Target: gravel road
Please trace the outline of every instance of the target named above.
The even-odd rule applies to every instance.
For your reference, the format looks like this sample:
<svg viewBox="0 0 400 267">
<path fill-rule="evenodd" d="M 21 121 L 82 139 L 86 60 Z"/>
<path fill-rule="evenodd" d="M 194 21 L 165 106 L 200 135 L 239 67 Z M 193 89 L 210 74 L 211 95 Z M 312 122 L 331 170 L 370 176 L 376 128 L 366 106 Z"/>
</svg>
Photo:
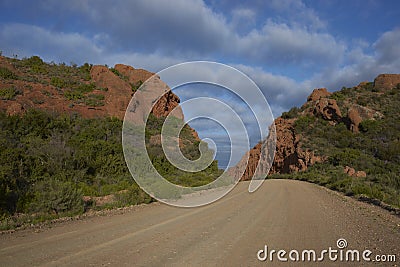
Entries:
<svg viewBox="0 0 400 267">
<path fill-rule="evenodd" d="M 377 207 L 357 201 L 316 185 L 304 182 L 287 180 L 267 180 L 260 189 L 251 194 L 247 192 L 248 182 L 242 182 L 229 194 L 215 203 L 199 208 L 177 208 L 158 203 L 140 206 L 107 216 L 95 216 L 76 221 L 59 223 L 43 230 L 28 229 L 0 235 L 0 266 L 348 266 L 400 266 L 400 218 L 393 215 Z M 367 249 L 373 253 L 368 257 L 373 260 L 376 255 L 396 254 L 396 262 L 361 262 L 330 261 L 326 252 L 323 262 L 292 262 L 288 254 L 293 250 L 298 251 L 300 261 L 303 250 L 315 250 L 318 258 L 321 251 L 329 248 L 338 250 L 337 255 L 342 251 L 344 256 L 347 250 L 359 250 L 360 254 Z M 287 252 L 282 258 L 287 258 L 290 262 L 280 262 L 276 252 L 271 262 L 269 255 L 271 250 L 283 250 Z M 340 250 L 337 246 L 337 239 L 346 239 L 347 247 Z M 268 258 L 264 261 L 260 261 L 257 256 L 265 257 L 264 248 L 268 246 Z M 297 255 L 292 252 L 292 259 Z"/>
</svg>

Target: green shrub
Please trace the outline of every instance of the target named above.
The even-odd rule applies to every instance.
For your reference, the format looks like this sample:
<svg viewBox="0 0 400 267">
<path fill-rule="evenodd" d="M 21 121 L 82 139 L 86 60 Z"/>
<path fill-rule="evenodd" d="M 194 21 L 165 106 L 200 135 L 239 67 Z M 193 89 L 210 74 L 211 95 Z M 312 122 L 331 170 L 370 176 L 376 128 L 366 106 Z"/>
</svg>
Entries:
<svg viewBox="0 0 400 267">
<path fill-rule="evenodd" d="M 83 83 L 81 84 L 75 88 L 73 89 L 76 91 L 83 93 L 87 93 L 92 92 L 95 88 L 96 90 L 96 87 L 94 83 L 87 84 Z"/>
<path fill-rule="evenodd" d="M 292 108 L 287 112 L 283 112 L 281 116 L 281 117 L 285 119 L 289 119 L 298 117 L 300 110 L 298 107 L 294 107 Z"/>
<path fill-rule="evenodd" d="M 64 79 L 57 77 L 52 77 L 51 80 L 50 84 L 58 88 L 64 88 L 68 86 L 69 85 Z"/>
<path fill-rule="evenodd" d="M 316 119 L 314 116 L 310 116 L 306 115 L 308 116 L 302 116 L 298 118 L 295 122 L 295 128 L 296 132 L 300 133 L 304 132 L 312 127 L 312 126 Z"/>
<path fill-rule="evenodd" d="M 38 56 L 32 56 L 31 58 L 25 59 L 22 60 L 25 66 L 27 66 L 30 68 L 31 72 L 39 74 L 47 74 L 48 72 L 47 66 L 45 62 Z"/>
<path fill-rule="evenodd" d="M 64 97 L 69 100 L 79 100 L 84 98 L 84 95 L 80 92 L 72 90 L 68 90 L 64 92 Z"/>
<path fill-rule="evenodd" d="M 112 72 L 116 75 L 121 77 L 122 76 L 120 72 L 114 68 L 110 68 L 111 72 Z"/>
<path fill-rule="evenodd" d="M 118 206 L 122 206 L 135 205 L 142 203 L 148 203 L 152 202 L 152 198 L 143 191 L 136 185 L 131 187 L 125 191 L 115 194 L 116 201 Z"/>
<path fill-rule="evenodd" d="M 104 99 L 105 99 L 104 95 L 98 94 L 89 94 L 85 99 L 85 104 L 89 106 L 95 107 L 100 106 L 104 106 Z"/>
<path fill-rule="evenodd" d="M 0 77 L 4 79 L 17 79 L 17 77 L 13 72 L 8 69 L 4 67 L 0 67 Z"/>
<path fill-rule="evenodd" d="M 132 92 L 136 92 L 140 87 L 143 83 L 144 82 L 140 80 L 136 83 L 130 83 L 132 91 Z"/>
<path fill-rule="evenodd" d="M 35 185 L 36 189 L 33 201 L 30 206 L 31 210 L 35 212 L 48 213 L 53 213 L 58 214 L 68 212 L 80 213 L 83 212 L 83 205 L 82 194 L 80 190 L 71 182 L 65 182 L 53 179 L 52 179 L 39 182 Z"/>
<path fill-rule="evenodd" d="M 13 87 L 10 87 L 6 88 L 0 89 L 0 99 L 5 100 L 12 100 L 18 93 L 18 91 Z"/>
</svg>

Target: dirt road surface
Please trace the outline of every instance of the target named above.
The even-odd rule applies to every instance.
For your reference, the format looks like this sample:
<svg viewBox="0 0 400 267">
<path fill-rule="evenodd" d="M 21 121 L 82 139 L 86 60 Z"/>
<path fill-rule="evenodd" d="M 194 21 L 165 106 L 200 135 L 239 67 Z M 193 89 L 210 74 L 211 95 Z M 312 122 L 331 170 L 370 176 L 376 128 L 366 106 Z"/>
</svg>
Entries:
<svg viewBox="0 0 400 267">
<path fill-rule="evenodd" d="M 362 203 L 315 185 L 299 181 L 279 180 L 267 180 L 258 191 L 251 194 L 247 192 L 248 183 L 242 182 L 229 194 L 215 203 L 199 208 L 176 208 L 158 203 L 144 205 L 122 213 L 109 216 L 96 216 L 76 221 L 56 224 L 50 228 L 39 231 L 32 229 L 17 231 L 11 234 L 0 234 L 0 266 L 361 266 L 365 265 L 378 266 L 400 266 L 400 219 L 377 207 Z M 289 252 L 294 249 L 300 252 L 300 261 L 302 250 L 315 250 L 318 258 L 322 250 L 331 248 L 338 250 L 337 241 L 340 237 L 347 241 L 347 247 L 341 250 L 372 250 L 371 259 L 378 255 L 396 255 L 396 262 L 358 262 L 330 261 L 326 253 L 324 262 L 294 262 L 289 259 Z M 269 256 L 264 262 L 258 259 L 256 254 L 267 246 L 269 250 L 285 250 L 289 262 L 279 262 L 276 252 L 271 263 Z M 260 258 L 266 255 L 261 251 Z M 296 256 L 293 251 L 292 258 Z"/>
</svg>

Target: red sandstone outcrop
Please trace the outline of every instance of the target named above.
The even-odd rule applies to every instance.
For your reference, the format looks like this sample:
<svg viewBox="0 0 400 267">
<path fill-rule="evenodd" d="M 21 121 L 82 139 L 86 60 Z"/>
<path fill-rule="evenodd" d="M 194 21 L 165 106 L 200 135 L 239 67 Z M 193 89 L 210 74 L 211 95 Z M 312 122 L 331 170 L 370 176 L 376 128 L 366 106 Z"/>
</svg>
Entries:
<svg viewBox="0 0 400 267">
<path fill-rule="evenodd" d="M 349 128 L 352 132 L 357 133 L 359 132 L 359 125 L 363 120 L 374 119 L 379 119 L 383 117 L 383 114 L 381 113 L 366 107 L 356 104 L 352 104 L 348 111 L 348 115 L 347 115 L 349 122 Z"/>
<path fill-rule="evenodd" d="M 377 76 L 374 81 L 374 89 L 381 91 L 384 91 L 389 90 L 397 86 L 400 82 L 400 74 L 381 74 Z"/>
<path fill-rule="evenodd" d="M 325 160 L 323 157 L 316 156 L 313 151 L 303 149 L 301 142 L 302 136 L 295 133 L 294 124 L 297 118 L 287 119 L 280 117 L 274 121 L 276 129 L 276 145 L 274 161 L 269 173 L 288 173 L 302 171 L 306 170 L 308 167 L 318 162 Z M 358 105 L 353 103 L 349 105 L 348 116 L 344 118 L 336 100 L 329 98 L 332 94 L 324 88 L 314 89 L 310 96 L 307 98 L 307 102 L 302 107 L 302 115 L 306 115 L 317 116 L 332 123 L 349 122 L 349 129 L 354 132 L 358 131 L 359 123 L 366 119 L 378 119 L 382 117 L 382 114 L 369 108 Z M 230 168 L 229 173 L 235 177 L 240 174 L 238 172 L 239 166 L 246 169 L 240 180 L 247 180 L 251 179 L 257 167 L 261 155 L 265 146 L 265 142 L 261 142 L 244 155 L 242 159 L 235 167 Z M 358 177 L 365 177 L 365 172 L 347 169 L 351 176 Z M 247 165 L 246 164 L 247 157 L 249 157 Z"/>
<path fill-rule="evenodd" d="M 105 104 L 103 108 L 107 114 L 117 117 L 121 119 L 124 117 L 125 111 L 129 103 L 132 92 L 131 87 L 129 83 L 121 79 L 107 68 L 106 66 L 93 66 L 90 73 L 92 79 L 96 85 L 101 88 L 106 88 L 108 89 L 105 95 Z"/>
<path fill-rule="evenodd" d="M 295 119 L 289 119 L 287 120 L 279 117 L 275 120 L 276 134 L 276 149 L 274 162 L 271 169 L 271 173 L 288 173 L 293 172 L 302 171 L 306 170 L 309 165 L 312 165 L 323 160 L 319 157 L 315 156 L 312 151 L 303 150 L 301 146 L 301 136 L 295 134 L 294 125 Z"/>
<path fill-rule="evenodd" d="M 145 77 L 147 81 L 145 85 L 147 89 L 143 91 L 137 91 L 137 98 L 143 98 L 139 106 L 143 110 L 141 111 L 135 110 L 138 114 L 138 118 L 143 119 L 143 116 L 154 102 L 157 101 L 152 110 L 153 114 L 157 117 L 166 117 L 173 109 L 177 107 L 176 111 L 173 113 L 177 117 L 183 119 L 183 113 L 179 107 L 180 98 L 174 94 L 166 84 L 156 75 L 150 76 L 152 73 L 141 70 L 137 71 L 131 67 L 119 64 L 120 65 L 116 65 L 116 69 L 127 75 L 128 78 L 133 81 L 138 81 Z M 92 79 L 98 87 L 104 87 L 108 88 L 105 109 L 107 110 L 107 114 L 113 114 L 122 119 L 125 115 L 125 111 L 131 99 L 132 90 L 130 84 L 117 76 L 105 66 L 93 66 L 91 70 L 91 75 Z M 140 73 L 141 77 L 134 77 L 135 73 Z M 162 98 L 158 98 L 156 98 L 162 94 Z M 147 102 L 146 106 L 142 105 Z"/>
<path fill-rule="evenodd" d="M 345 166 L 343 172 L 352 177 L 363 178 L 367 177 L 366 176 L 366 172 L 364 171 L 357 171 L 353 168 L 348 166 Z"/>
<path fill-rule="evenodd" d="M 284 119 L 280 117 L 275 120 L 276 144 L 275 154 L 272 166 L 270 169 L 267 161 L 272 155 L 268 149 L 271 149 L 271 141 L 269 137 L 263 142 L 258 143 L 256 146 L 246 153 L 236 166 L 229 169 L 229 174 L 236 178 L 239 174 L 238 170 L 246 165 L 246 161 L 248 157 L 248 162 L 241 180 L 250 180 L 253 176 L 257 169 L 257 165 L 261 157 L 261 168 L 257 171 L 266 175 L 268 170 L 270 174 L 279 173 L 288 173 L 302 171 L 306 170 L 308 166 L 312 165 L 323 160 L 321 157 L 315 156 L 313 152 L 301 148 L 301 138 L 299 135 L 295 135 L 294 125 L 295 119 Z"/>
<path fill-rule="evenodd" d="M 144 82 L 155 74 L 148 71 L 120 64 L 115 65 L 115 69 L 125 77 L 120 77 L 116 75 L 106 66 L 93 66 L 90 71 L 91 81 L 83 81 L 83 83 L 94 83 L 98 88 L 89 94 L 94 95 L 102 95 L 104 98 L 104 106 L 91 106 L 87 105 L 83 102 L 70 101 L 63 95 L 69 88 L 57 88 L 50 83 L 52 77 L 41 76 L 35 80 L 31 73 L 26 73 L 26 70 L 14 66 L 8 58 L 0 56 L 0 67 L 8 69 L 18 77 L 26 76 L 30 79 L 0 79 L 0 89 L 15 88 L 18 92 L 14 98 L 9 100 L 0 99 L 0 109 L 5 111 L 10 115 L 22 114 L 31 108 L 37 108 L 58 113 L 76 113 L 88 118 L 112 116 L 123 120 L 125 111 L 132 96 L 132 84 L 137 86 L 140 81 Z M 166 116 L 170 111 L 179 106 L 179 98 L 169 90 L 156 104 L 152 112 L 157 117 Z M 182 110 L 176 112 L 178 117 L 183 118 Z M 96 90 L 101 88 L 107 88 L 107 90 Z M 196 137 L 196 132 L 192 134 Z"/>
<path fill-rule="evenodd" d="M 303 106 L 305 109 L 307 106 L 306 113 L 319 116 L 326 120 L 338 122 L 342 119 L 342 114 L 337 104 L 336 100 L 328 98 L 332 93 L 328 92 L 326 88 L 321 88 L 317 89 L 314 89 L 310 96 L 307 98 L 307 102 Z"/>
<path fill-rule="evenodd" d="M 158 76 L 154 75 L 149 79 L 145 83 L 140 90 L 136 91 L 133 101 L 129 107 L 129 112 L 126 118 L 131 122 L 137 124 L 143 124 L 146 122 L 144 120 L 151 110 L 156 117 L 164 117 L 171 113 L 174 116 L 178 118 L 183 120 L 183 113 L 179 105 L 180 100 L 179 97 L 172 93 L 168 85 L 163 82 Z M 153 102 L 155 104 L 153 107 Z"/>
<path fill-rule="evenodd" d="M 330 96 L 333 93 L 328 92 L 326 88 L 317 88 L 319 89 L 314 89 L 313 91 L 307 99 L 308 103 L 310 101 L 317 101 L 321 98 L 325 98 Z"/>
<path fill-rule="evenodd" d="M 119 73 L 128 78 L 128 81 L 134 84 L 136 84 L 139 82 L 144 82 L 152 76 L 154 75 L 154 73 L 141 69 L 136 69 L 131 66 L 126 65 L 122 64 L 116 64 L 114 67 Z"/>
</svg>

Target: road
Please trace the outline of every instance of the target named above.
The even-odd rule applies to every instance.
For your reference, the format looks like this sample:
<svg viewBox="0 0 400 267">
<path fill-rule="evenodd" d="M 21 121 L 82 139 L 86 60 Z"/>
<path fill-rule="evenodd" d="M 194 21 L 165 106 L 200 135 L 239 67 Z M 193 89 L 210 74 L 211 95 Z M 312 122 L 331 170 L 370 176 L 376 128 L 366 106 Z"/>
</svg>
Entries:
<svg viewBox="0 0 400 267">
<path fill-rule="evenodd" d="M 94 216 L 80 220 L 56 224 L 50 228 L 39 231 L 32 229 L 17 231 L 11 234 L 0 234 L 0 266 L 311 266 L 363 266 L 365 262 L 350 263 L 330 260 L 326 253 L 324 262 L 279 262 L 276 253 L 272 262 L 268 258 L 264 261 L 257 260 L 257 253 L 267 245 L 269 250 L 285 250 L 288 254 L 292 250 L 300 251 L 300 258 L 303 249 L 316 250 L 318 258 L 322 249 L 338 249 L 336 242 L 341 237 L 347 241 L 347 249 L 372 250 L 371 258 L 379 254 L 393 254 L 397 256 L 396 263 L 374 264 L 374 266 L 400 266 L 400 219 L 379 208 L 352 199 L 310 183 L 286 180 L 267 180 L 257 192 L 251 194 L 247 192 L 248 183 L 242 182 L 229 194 L 215 203 L 199 208 L 177 208 L 158 203 L 142 206 L 110 216 Z"/>
</svg>

